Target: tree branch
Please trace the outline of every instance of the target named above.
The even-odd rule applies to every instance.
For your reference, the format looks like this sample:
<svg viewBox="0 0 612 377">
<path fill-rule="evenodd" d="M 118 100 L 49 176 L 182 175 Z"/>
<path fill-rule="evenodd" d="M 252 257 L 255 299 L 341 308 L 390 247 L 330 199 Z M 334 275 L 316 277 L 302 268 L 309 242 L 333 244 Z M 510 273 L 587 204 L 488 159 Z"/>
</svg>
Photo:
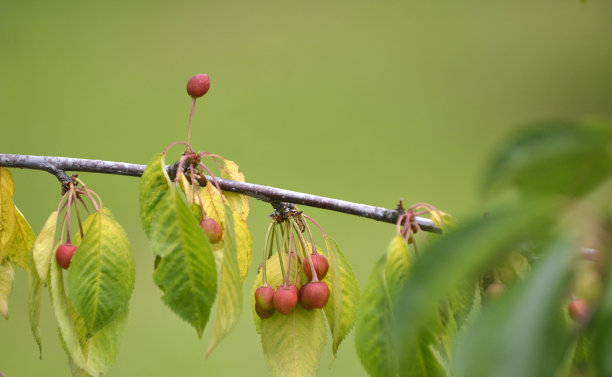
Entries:
<svg viewBox="0 0 612 377">
<path fill-rule="evenodd" d="M 298 192 L 267 186 L 224 179 L 217 177 L 216 178 L 222 190 L 247 195 L 259 200 L 270 203 L 286 202 L 314 207 L 358 216 L 395 224 L 402 211 L 395 209 L 390 209 Z M 0 154 L 0 166 L 18 168 L 41 170 L 54 174 L 62 183 L 67 177 L 64 171 L 77 171 L 140 177 L 145 170 L 146 165 L 107 161 L 49 156 L 40 156 L 9 154 Z M 441 233 L 440 229 L 429 219 L 416 216 L 416 221 L 423 230 L 436 233 Z M 211 176 L 206 176 L 207 180 L 212 182 Z"/>
</svg>

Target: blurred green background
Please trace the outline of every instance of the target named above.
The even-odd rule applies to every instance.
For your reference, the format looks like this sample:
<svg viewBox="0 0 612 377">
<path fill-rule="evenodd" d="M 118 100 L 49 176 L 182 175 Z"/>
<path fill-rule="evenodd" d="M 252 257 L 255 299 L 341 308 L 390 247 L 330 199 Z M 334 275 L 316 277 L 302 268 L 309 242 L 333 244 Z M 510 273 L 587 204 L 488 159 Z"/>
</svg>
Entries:
<svg viewBox="0 0 612 377">
<path fill-rule="evenodd" d="M 401 197 L 408 203 L 426 201 L 460 218 L 479 209 L 478 180 L 490 156 L 513 129 L 533 120 L 571 117 L 612 116 L 612 2 L 567 0 L 494 2 L 478 1 L 308 1 L 23 1 L 0 0 L 0 153 L 52 155 L 144 163 L 174 140 L 185 140 L 190 101 L 184 89 L 189 76 L 202 72 L 211 74 L 211 90 L 196 108 L 193 143 L 198 149 L 212 151 L 238 162 L 251 182 L 393 208 Z M 204 356 L 212 332 L 209 326 L 202 340 L 159 300 L 160 294 L 151 279 L 153 257 L 138 221 L 138 178 L 81 173 L 80 178 L 98 192 L 128 232 L 137 264 L 136 288 L 131 303 L 131 315 L 116 364 L 107 376 L 267 376 L 267 370 L 245 294 L 245 310 L 239 326 L 206 361 Z M 19 270 L 10 304 L 10 321 L 0 320 L 0 371 L 14 377 L 69 375 L 67 358 L 61 349 L 48 297 L 43 298 L 42 318 L 43 358 L 41 362 L 27 322 L 27 275 Z M 343 248 L 362 284 L 394 233 L 393 226 L 351 216 L 302 207 L 318 220 Z M 16 185 L 15 201 L 37 233 L 59 199 L 59 184 L 48 173 L 12 169 Z M 318 375 L 366 375 L 358 362 L 351 334 L 344 342 L 330 370 L 331 350 L 328 344 Z M 271 206 L 252 200 L 249 224 L 254 235 L 256 259 L 260 252 Z M 246 282 L 249 290 L 255 267 Z"/>
</svg>

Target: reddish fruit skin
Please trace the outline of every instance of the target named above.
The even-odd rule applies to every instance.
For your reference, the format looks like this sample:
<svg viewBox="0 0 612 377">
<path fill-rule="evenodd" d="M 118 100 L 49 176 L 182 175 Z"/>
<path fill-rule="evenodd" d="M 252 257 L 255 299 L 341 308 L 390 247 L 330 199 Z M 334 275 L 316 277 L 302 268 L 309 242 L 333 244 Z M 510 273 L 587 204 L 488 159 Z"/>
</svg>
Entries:
<svg viewBox="0 0 612 377">
<path fill-rule="evenodd" d="M 495 282 L 497 283 L 493 283 L 488 286 L 486 291 L 486 295 L 488 299 L 494 299 L 502 295 L 507 289 L 506 285 L 500 282 Z"/>
<path fill-rule="evenodd" d="M 318 281 L 320 282 L 310 282 L 305 285 L 301 299 L 304 304 L 317 309 L 323 308 L 326 304 L 329 298 L 330 294 L 329 289 L 325 282 Z"/>
<path fill-rule="evenodd" d="M 187 91 L 190 96 L 194 98 L 200 97 L 207 93 L 210 87 L 210 80 L 208 74 L 197 74 L 190 78 L 187 84 Z"/>
<path fill-rule="evenodd" d="M 321 280 L 325 277 L 329 269 L 329 264 L 325 256 L 321 254 L 311 254 L 310 257 L 312 259 L 313 263 L 318 279 Z M 308 257 L 304 259 L 303 266 L 303 271 L 309 279 L 312 279 L 312 271 L 310 265 L 309 259 Z"/>
<path fill-rule="evenodd" d="M 207 236 L 211 244 L 215 244 L 221 241 L 223 233 L 222 229 L 218 222 L 211 218 L 207 218 L 200 221 L 200 225 L 204 232 Z"/>
<path fill-rule="evenodd" d="M 576 298 L 571 301 L 568 308 L 569 313 L 572 319 L 577 322 L 582 322 L 587 317 L 588 313 L 588 305 L 586 301 L 582 299 Z"/>
<path fill-rule="evenodd" d="M 76 249 L 76 246 L 69 242 L 67 242 L 59 245 L 56 251 L 56 258 L 58 265 L 64 269 L 68 269 L 72 258 Z"/>
<path fill-rule="evenodd" d="M 294 285 L 289 285 L 287 286 L 282 286 L 278 287 L 274 295 L 273 301 L 274 307 L 280 314 L 287 315 L 293 311 L 297 304 L 299 295 L 298 288 Z"/>
<path fill-rule="evenodd" d="M 255 307 L 256 314 L 262 319 L 262 320 L 270 317 L 274 314 L 275 310 L 274 308 L 268 310 L 264 309 L 262 309 L 256 302 Z"/>
<path fill-rule="evenodd" d="M 275 292 L 274 288 L 268 285 L 258 287 L 255 293 L 255 302 L 261 309 L 266 310 L 274 309 L 273 299 Z"/>
<path fill-rule="evenodd" d="M 307 284 L 302 285 L 299 291 L 299 301 L 302 306 L 305 310 L 310 311 L 313 309 L 315 309 L 308 303 L 304 302 L 303 298 L 303 294 L 304 290 L 309 283 L 305 283 Z"/>
</svg>

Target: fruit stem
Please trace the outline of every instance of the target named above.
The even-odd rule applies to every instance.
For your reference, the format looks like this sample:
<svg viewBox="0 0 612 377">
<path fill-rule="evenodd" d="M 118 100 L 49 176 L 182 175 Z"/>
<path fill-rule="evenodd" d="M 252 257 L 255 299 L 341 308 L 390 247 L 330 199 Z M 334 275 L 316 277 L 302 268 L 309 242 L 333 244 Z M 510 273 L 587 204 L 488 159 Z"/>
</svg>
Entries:
<svg viewBox="0 0 612 377">
<path fill-rule="evenodd" d="M 313 254 L 318 254 L 318 253 L 314 239 L 313 234 L 307 222 L 306 221 L 302 221 L 302 222 L 305 226 L 309 234 L 309 237 L 311 241 L 312 253 Z"/>
<path fill-rule="evenodd" d="M 302 216 L 310 221 L 318 227 L 318 228 L 321 232 L 326 239 L 327 237 L 327 236 L 325 232 L 322 228 L 315 220 L 308 216 L 304 214 L 302 214 Z"/>
<path fill-rule="evenodd" d="M 266 258 L 268 250 L 268 242 L 270 241 L 270 237 L 275 235 L 274 234 L 274 222 L 271 222 L 267 230 L 264 244 L 263 255 L 262 265 L 263 273 L 262 272 L 264 286 L 267 285 L 267 277 L 266 272 L 267 258 Z"/>
<path fill-rule="evenodd" d="M 196 98 L 194 97 L 192 97 L 192 105 L 190 113 L 188 131 L 187 144 L 190 145 L 190 140 L 193 117 L 196 103 Z"/>
<path fill-rule="evenodd" d="M 213 181 L 216 186 L 223 203 L 225 203 L 224 195 L 223 194 L 219 184 L 216 178 L 212 172 L 204 163 L 200 162 L 200 164 L 199 165 L 203 167 L 209 174 L 213 180 Z"/>
<path fill-rule="evenodd" d="M 78 196 L 76 192 L 73 193 L 74 197 L 73 202 L 75 202 L 75 203 L 74 207 L 76 212 L 80 235 L 81 235 L 81 240 L 84 236 L 83 231 L 81 218 L 80 213 L 78 207 L 78 203 L 76 203 L 76 198 L 77 200 Z"/>
<path fill-rule="evenodd" d="M 310 253 L 306 252 L 306 256 L 308 259 L 310 266 L 312 274 L 312 280 L 313 282 L 317 282 L 319 281 L 315 268 L 314 269 L 314 264 Z M 302 234 L 299 230 L 295 221 L 295 220 L 291 219 L 291 223 L 293 226 L 296 232 L 299 232 L 299 240 L 307 250 L 306 241 Z"/>
<path fill-rule="evenodd" d="M 189 143 L 188 142 L 180 141 L 175 141 L 166 147 L 162 153 L 162 156 L 165 156 L 169 150 L 171 148 L 176 145 L 181 144 L 185 145 L 190 153 L 194 153 L 193 150 L 193 149 Z"/>
<path fill-rule="evenodd" d="M 291 251 L 288 253 L 287 272 L 287 273 L 284 279 L 283 287 L 288 287 L 289 283 L 289 279 L 290 275 L 292 258 L 292 254 L 295 254 L 295 252 Z M 297 255 L 296 258 L 297 260 Z M 297 272 L 297 267 L 296 270 Z"/>
<path fill-rule="evenodd" d="M 195 202 L 195 198 L 196 194 L 196 192 L 199 197 L 199 193 L 197 181 L 195 178 L 195 174 L 193 166 L 193 164 L 190 164 L 191 183 L 192 189 L 192 196 L 191 201 L 192 203 Z"/>
<path fill-rule="evenodd" d="M 279 249 L 278 255 L 279 259 L 280 266 L 281 268 L 282 280 L 285 281 L 286 274 L 285 273 L 283 258 L 285 253 L 285 240 L 287 236 L 286 232 L 285 231 L 282 235 L 283 238 L 281 244 L 282 242 L 282 249 Z"/>
</svg>

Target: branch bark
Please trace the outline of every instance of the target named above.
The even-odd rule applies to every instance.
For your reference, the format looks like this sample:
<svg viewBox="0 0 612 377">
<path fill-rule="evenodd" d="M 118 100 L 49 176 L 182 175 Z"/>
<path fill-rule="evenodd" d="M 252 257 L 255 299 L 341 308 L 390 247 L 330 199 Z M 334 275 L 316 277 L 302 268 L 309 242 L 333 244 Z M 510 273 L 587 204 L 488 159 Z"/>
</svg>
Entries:
<svg viewBox="0 0 612 377">
<path fill-rule="evenodd" d="M 267 186 L 224 179 L 215 177 L 222 190 L 243 194 L 268 203 L 286 202 L 329 210 L 358 216 L 395 224 L 402 211 L 395 209 L 390 209 L 325 197 Z M 73 171 L 99 173 L 140 177 L 145 170 L 146 165 L 119 162 L 61 157 L 11 154 L 0 154 L 0 166 L 15 168 L 33 169 L 46 171 L 54 175 L 62 182 L 66 179 L 65 171 Z M 441 233 L 440 229 L 429 219 L 416 216 L 416 221 L 423 230 L 436 233 Z M 212 182 L 211 176 L 206 176 L 207 180 Z"/>
</svg>

